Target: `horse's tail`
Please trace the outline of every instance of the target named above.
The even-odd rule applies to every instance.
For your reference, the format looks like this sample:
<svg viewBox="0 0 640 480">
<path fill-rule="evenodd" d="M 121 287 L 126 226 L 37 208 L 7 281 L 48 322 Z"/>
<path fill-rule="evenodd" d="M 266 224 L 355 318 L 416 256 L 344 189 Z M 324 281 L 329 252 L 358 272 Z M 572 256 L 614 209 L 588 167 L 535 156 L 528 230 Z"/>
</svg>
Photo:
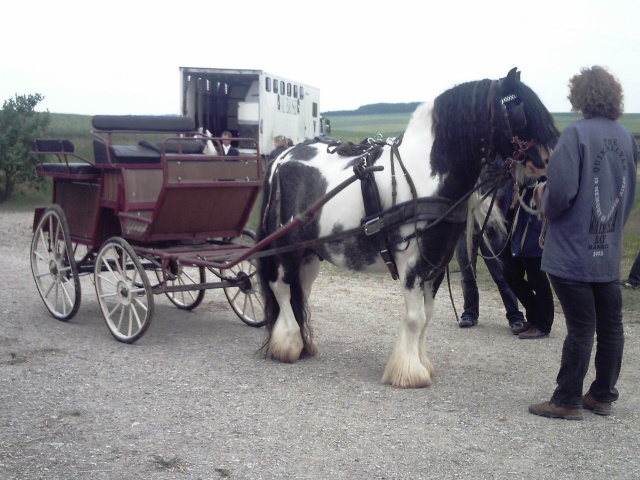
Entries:
<svg viewBox="0 0 640 480">
<path fill-rule="evenodd" d="M 494 255 L 498 255 L 501 252 L 493 252 L 491 244 L 488 240 L 486 234 L 490 231 L 496 234 L 504 240 L 506 240 L 508 234 L 504 218 L 497 197 L 492 206 L 492 195 L 484 198 L 482 194 L 476 191 L 471 196 L 468 203 L 466 233 L 466 242 L 469 258 L 472 258 L 472 251 L 474 247 L 474 239 L 479 232 L 484 228 L 482 239 Z"/>
<path fill-rule="evenodd" d="M 267 338 L 262 347 L 263 350 L 268 343 L 272 329 L 278 316 L 280 309 L 274 294 L 270 286 L 270 282 L 276 280 L 278 273 L 278 263 L 275 256 L 269 255 L 258 258 L 258 265 L 257 267 L 259 280 L 264 303 L 265 322 L 265 326 L 267 330 Z M 260 216 L 256 233 L 256 241 L 259 242 L 277 229 L 277 225 L 274 212 L 271 203 L 271 194 L 272 190 L 270 181 L 272 162 L 266 170 L 262 188 L 262 201 L 260 211 Z"/>
</svg>

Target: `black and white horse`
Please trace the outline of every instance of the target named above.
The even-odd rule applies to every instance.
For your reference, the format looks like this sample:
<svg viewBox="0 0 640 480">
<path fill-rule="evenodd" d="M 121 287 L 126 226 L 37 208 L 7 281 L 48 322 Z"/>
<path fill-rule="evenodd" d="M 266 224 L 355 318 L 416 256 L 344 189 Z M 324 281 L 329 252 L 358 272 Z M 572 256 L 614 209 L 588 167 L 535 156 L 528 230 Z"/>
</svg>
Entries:
<svg viewBox="0 0 640 480">
<path fill-rule="evenodd" d="M 457 239 L 464 229 L 469 209 L 478 203 L 467 200 L 477 183 L 484 164 L 490 164 L 497 158 L 541 161 L 541 154 L 555 145 L 558 135 L 553 119 L 536 94 L 520 80 L 520 73 L 514 67 L 504 79 L 473 81 L 456 86 L 438 96 L 431 105 L 425 104 L 417 108 L 404 134 L 369 150 L 362 156 L 355 147 L 351 156 L 337 155 L 326 143 L 310 142 L 296 146 L 283 153 L 269 166 L 263 190 L 262 219 L 258 234 L 258 242 L 280 228 L 354 173 L 353 167 L 363 162 L 385 168 L 372 174 L 376 183 L 363 188 L 360 181 L 351 184 L 326 203 L 311 220 L 281 236 L 269 246 L 277 253 L 259 258 L 259 272 L 265 303 L 267 335 L 263 348 L 265 354 L 284 362 L 293 363 L 303 354 L 314 356 L 317 352 L 307 313 L 307 302 L 322 259 L 337 266 L 361 272 L 391 272 L 400 279 L 406 308 L 405 316 L 400 324 L 395 346 L 382 377 L 382 383 L 411 388 L 430 386 L 434 371 L 425 348 L 426 329 L 433 315 L 435 296 L 443 277 L 443 271 L 452 257 Z"/>
</svg>

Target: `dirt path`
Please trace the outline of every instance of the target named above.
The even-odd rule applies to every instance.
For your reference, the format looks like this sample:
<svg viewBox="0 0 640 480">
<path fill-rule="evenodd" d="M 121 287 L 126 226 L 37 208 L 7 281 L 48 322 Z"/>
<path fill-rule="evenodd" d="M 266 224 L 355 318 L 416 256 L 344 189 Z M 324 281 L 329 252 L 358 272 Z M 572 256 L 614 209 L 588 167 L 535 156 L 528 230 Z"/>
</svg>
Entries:
<svg viewBox="0 0 640 480">
<path fill-rule="evenodd" d="M 404 306 L 396 283 L 386 277 L 321 274 L 311 301 L 319 355 L 289 366 L 263 359 L 257 353 L 264 332 L 246 326 L 234 315 L 221 291 L 208 291 L 202 305 L 193 312 L 179 311 L 163 297 L 155 297 L 156 309 L 150 330 L 133 346 L 115 342 L 103 322 L 90 278 L 82 278 L 82 304 L 76 317 L 67 324 L 50 318 L 36 290 L 29 268 L 30 214 L 0 213 L 0 435 L 0 479 L 122 479 L 126 478 L 243 479 L 484 479 L 639 478 L 640 398 L 639 318 L 626 316 L 626 349 L 615 414 L 607 419 L 586 413 L 582 422 L 543 419 L 526 413 L 529 402 L 547 400 L 553 391 L 565 329 L 559 312 L 550 339 L 523 341 L 510 334 L 496 289 L 483 285 L 480 325 L 467 330 L 457 328 L 446 291 L 442 291 L 428 335 L 429 356 L 438 373 L 431 388 L 404 391 L 379 384 Z M 461 304 L 457 275 L 452 277 L 454 292 Z"/>
</svg>

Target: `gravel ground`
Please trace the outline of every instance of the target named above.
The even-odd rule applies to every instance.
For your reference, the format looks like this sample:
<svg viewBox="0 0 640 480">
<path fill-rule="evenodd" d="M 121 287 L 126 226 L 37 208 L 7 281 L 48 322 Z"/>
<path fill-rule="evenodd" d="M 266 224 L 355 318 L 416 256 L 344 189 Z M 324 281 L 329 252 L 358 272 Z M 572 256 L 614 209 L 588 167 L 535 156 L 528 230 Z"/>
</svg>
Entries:
<svg viewBox="0 0 640 480">
<path fill-rule="evenodd" d="M 35 288 L 29 265 L 31 214 L 1 212 L 0 217 L 0 255 L 3 263 L 0 288 L 0 479 L 352 479 L 485 479 L 636 478 L 640 477 L 639 367 L 639 316 L 630 313 L 625 317 L 627 346 L 614 416 L 604 418 L 585 412 L 584 422 L 545 419 L 527 414 L 527 404 L 548 399 L 554 387 L 565 330 L 559 307 L 551 337 L 525 342 L 510 334 L 496 288 L 483 284 L 480 325 L 472 329 L 458 329 L 446 290 L 442 290 L 428 337 L 429 355 L 438 373 L 431 388 L 406 390 L 379 384 L 404 309 L 398 285 L 385 276 L 332 275 L 325 267 L 311 299 L 319 356 L 287 365 L 264 359 L 257 352 L 265 332 L 244 325 L 231 310 L 221 290 L 209 290 L 202 305 L 192 312 L 180 311 L 159 295 L 152 324 L 145 336 L 131 346 L 114 341 L 104 323 L 90 278 L 82 279 L 83 298 L 79 313 L 67 324 L 50 317 Z M 452 274 L 452 286 L 459 311 L 462 304 L 457 274 Z"/>
</svg>

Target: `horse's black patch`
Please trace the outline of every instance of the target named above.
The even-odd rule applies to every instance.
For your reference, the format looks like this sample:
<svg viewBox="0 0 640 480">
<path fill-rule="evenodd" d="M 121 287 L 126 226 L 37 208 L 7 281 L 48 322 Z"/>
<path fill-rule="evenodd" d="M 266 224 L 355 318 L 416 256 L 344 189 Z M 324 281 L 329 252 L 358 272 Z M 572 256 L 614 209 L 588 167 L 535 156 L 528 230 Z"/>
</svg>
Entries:
<svg viewBox="0 0 640 480">
<path fill-rule="evenodd" d="M 408 272 L 405 281 L 405 288 L 410 289 L 415 283 L 418 278 L 422 279 L 422 283 L 429 281 L 435 281 L 443 274 L 444 270 L 454 254 L 456 242 L 451 241 L 452 237 L 456 239 L 461 235 L 465 224 L 442 222 L 437 227 L 426 231 L 418 232 L 418 238 L 421 251 L 420 257 L 416 263 Z"/>
<path fill-rule="evenodd" d="M 305 145 L 307 144 L 301 144 L 294 147 L 289 153 L 288 158 L 295 160 L 302 161 L 307 161 L 312 160 L 316 156 L 318 152 L 316 144 Z"/>
<path fill-rule="evenodd" d="M 327 260 L 340 255 L 344 255 L 346 264 L 346 268 L 356 271 L 361 271 L 367 266 L 374 264 L 378 257 L 379 253 L 370 238 L 363 235 L 354 235 L 338 242 L 326 243 L 324 250 Z M 340 224 L 336 224 L 333 228 L 332 234 L 338 234 L 344 231 L 344 227 Z"/>
</svg>

